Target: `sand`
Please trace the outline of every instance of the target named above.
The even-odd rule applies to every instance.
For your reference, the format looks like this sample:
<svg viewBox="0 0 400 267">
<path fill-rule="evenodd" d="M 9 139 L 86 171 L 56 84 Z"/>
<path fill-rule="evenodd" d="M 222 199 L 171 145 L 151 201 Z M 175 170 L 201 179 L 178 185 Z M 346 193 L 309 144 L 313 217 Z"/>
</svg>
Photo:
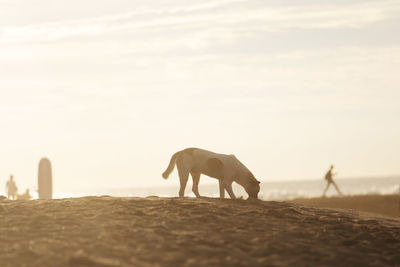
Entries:
<svg viewBox="0 0 400 267">
<path fill-rule="evenodd" d="M 322 198 L 310 198 L 296 199 L 291 201 L 291 202 L 305 205 L 310 206 L 324 208 L 331 208 L 350 209 L 372 213 L 388 216 L 400 218 L 400 195 L 361 195 L 357 196 L 336 197 Z"/>
<path fill-rule="evenodd" d="M 385 217 L 377 217 L 352 210 L 342 210 L 315 208 L 287 202 L 272 202 L 203 198 L 115 198 L 107 196 L 52 200 L 42 200 L 0 201 L 0 266 L 7 266 L 391 266 L 400 265 L 400 219 Z"/>
</svg>

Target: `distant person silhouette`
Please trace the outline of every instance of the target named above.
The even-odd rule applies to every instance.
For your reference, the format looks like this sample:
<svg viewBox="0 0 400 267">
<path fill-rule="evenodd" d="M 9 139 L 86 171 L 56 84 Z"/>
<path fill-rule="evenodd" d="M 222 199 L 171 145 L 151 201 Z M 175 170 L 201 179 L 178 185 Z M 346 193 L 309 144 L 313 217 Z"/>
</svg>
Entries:
<svg viewBox="0 0 400 267">
<path fill-rule="evenodd" d="M 17 191 L 18 189 L 15 182 L 13 178 L 13 175 L 10 175 L 10 179 L 6 182 L 6 190 L 8 198 L 9 199 L 13 198 L 11 199 L 15 200 L 17 195 Z"/>
<path fill-rule="evenodd" d="M 29 189 L 26 189 L 25 193 L 20 195 L 18 193 L 17 195 L 17 199 L 20 200 L 29 200 L 33 197 L 30 195 Z"/>
<path fill-rule="evenodd" d="M 323 197 L 325 197 L 325 195 L 330 185 L 333 184 L 333 185 L 340 196 L 342 196 L 343 195 L 336 183 L 333 180 L 333 176 L 337 174 L 336 173 L 332 173 L 332 171 L 334 167 L 334 165 L 331 165 L 329 170 L 328 171 L 325 175 L 325 179 L 327 182 L 326 188 L 324 189 L 323 193 Z"/>
</svg>

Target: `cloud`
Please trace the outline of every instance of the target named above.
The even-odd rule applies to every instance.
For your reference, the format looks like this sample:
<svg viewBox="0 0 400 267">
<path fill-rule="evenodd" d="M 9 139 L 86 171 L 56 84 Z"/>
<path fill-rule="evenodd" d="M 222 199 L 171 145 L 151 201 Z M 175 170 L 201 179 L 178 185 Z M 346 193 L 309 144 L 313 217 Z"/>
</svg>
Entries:
<svg viewBox="0 0 400 267">
<path fill-rule="evenodd" d="M 234 3 L 243 2 L 247 0 L 220 0 L 193 5 L 177 6 L 157 8 L 139 8 L 134 11 L 115 15 L 108 15 L 97 17 L 48 23 L 32 24 L 21 26 L 12 26 L 0 27 L 0 43 L 13 43 L 33 41 L 48 41 L 75 36 L 103 34 L 118 31 L 133 29 L 138 29 L 159 26 L 164 26 L 187 23 L 193 21 L 198 21 L 199 19 L 195 17 L 189 18 L 183 18 L 188 15 L 195 15 L 196 12 L 200 12 L 225 6 Z M 207 16 L 202 16 L 201 21 L 207 20 Z"/>
<path fill-rule="evenodd" d="M 116 15 L 50 23 L 0 27 L 0 43 L 13 43 L 43 41 L 52 41 L 60 39 L 86 36 L 98 36 L 116 33 L 147 31 L 151 30 L 168 31 L 173 29 L 192 30 L 220 28 L 229 31 L 239 30 L 244 31 L 248 30 L 272 32 L 294 28 L 305 29 L 337 28 L 362 27 L 397 16 L 400 11 L 400 2 L 391 0 L 325 5 L 314 4 L 310 5 L 272 6 L 267 4 L 263 1 L 228 1 L 223 0 L 191 5 L 156 8 L 140 8 L 135 11 Z"/>
</svg>

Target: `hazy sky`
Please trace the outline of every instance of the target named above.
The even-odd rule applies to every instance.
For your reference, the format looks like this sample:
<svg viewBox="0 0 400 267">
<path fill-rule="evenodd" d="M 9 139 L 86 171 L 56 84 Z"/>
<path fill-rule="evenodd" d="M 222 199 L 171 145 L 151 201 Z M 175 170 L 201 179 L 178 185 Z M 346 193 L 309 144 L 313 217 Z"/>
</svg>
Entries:
<svg viewBox="0 0 400 267">
<path fill-rule="evenodd" d="M 4 191 L 5 181 L 12 172 L 21 190 L 35 186 L 39 159 L 45 155 L 53 162 L 55 191 L 83 188 L 165 185 L 178 183 L 176 171 L 167 182 L 160 177 L 174 151 L 193 146 L 235 155 L 261 180 L 269 181 L 313 178 L 321 180 L 330 163 L 335 163 L 340 177 L 389 175 L 400 173 L 400 2 L 396 0 L 277 1 L 259 0 L 136 1 L 128 0 L 65 1 L 45 0 L 0 0 L 0 192 Z"/>
</svg>

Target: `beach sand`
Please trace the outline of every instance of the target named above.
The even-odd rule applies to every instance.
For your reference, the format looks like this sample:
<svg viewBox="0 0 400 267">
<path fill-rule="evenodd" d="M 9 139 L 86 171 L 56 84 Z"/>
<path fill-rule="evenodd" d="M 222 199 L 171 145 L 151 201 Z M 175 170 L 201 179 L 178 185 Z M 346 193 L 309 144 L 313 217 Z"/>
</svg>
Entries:
<svg viewBox="0 0 400 267">
<path fill-rule="evenodd" d="M 400 266 L 400 220 L 396 218 L 374 216 L 353 210 L 343 210 L 316 208 L 288 202 L 256 201 L 203 198 L 117 198 L 103 196 L 52 200 L 10 201 L 6 200 L 0 201 L 0 266 L 7 266 L 375 266 Z"/>
<path fill-rule="evenodd" d="M 388 216 L 400 218 L 400 195 L 360 195 L 356 196 L 315 198 L 305 198 L 292 200 L 291 202 L 301 204 L 308 206 L 324 208 L 330 208 L 351 209 L 355 210 L 383 215 Z"/>
</svg>

